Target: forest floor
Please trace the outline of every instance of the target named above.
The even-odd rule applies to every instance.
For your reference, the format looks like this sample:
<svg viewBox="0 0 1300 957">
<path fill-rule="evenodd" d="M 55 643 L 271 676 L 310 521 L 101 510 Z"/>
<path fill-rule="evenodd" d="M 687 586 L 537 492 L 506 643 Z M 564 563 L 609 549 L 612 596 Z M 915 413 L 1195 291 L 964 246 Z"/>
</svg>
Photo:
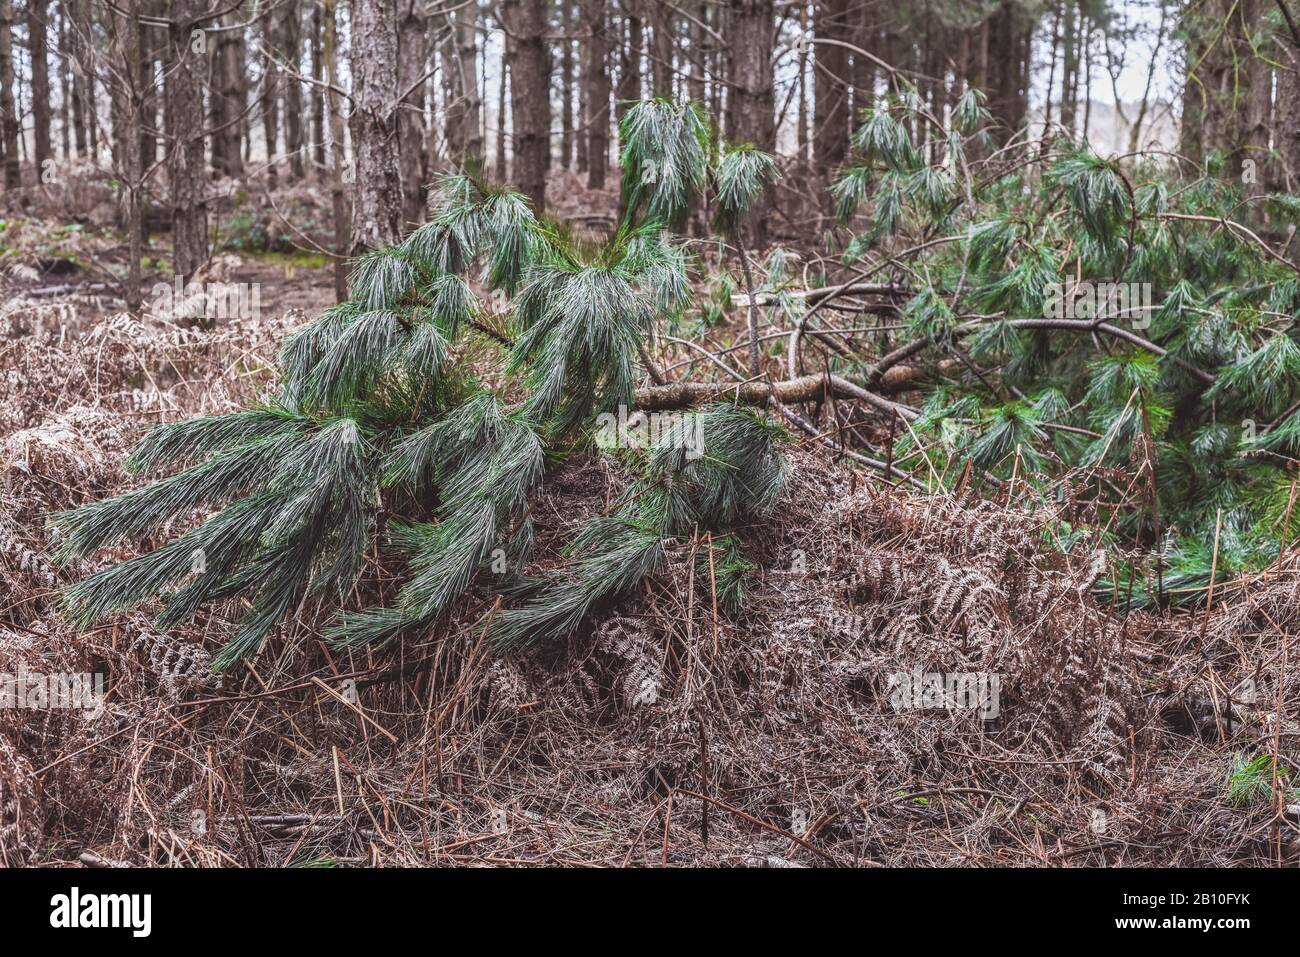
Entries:
<svg viewBox="0 0 1300 957">
<path fill-rule="evenodd" d="M 1293 557 L 1224 590 L 1211 612 L 1121 615 L 1094 603 L 1089 587 L 1106 571 L 1104 555 L 1081 564 L 1050 548 L 1047 517 L 1017 506 L 1013 488 L 999 502 L 913 493 L 842 468 L 818 446 L 794 445 L 792 479 L 774 519 L 741 533 L 754 567 L 740 615 L 724 614 L 694 573 L 703 538 L 672 549 L 666 570 L 639 593 L 601 612 L 573 643 L 498 656 L 481 637 L 495 600 L 484 590 L 465 596 L 448 622 L 427 640 L 371 652 L 334 652 L 321 638 L 328 611 L 310 604 L 243 669 L 215 678 L 207 666 L 239 610 L 214 608 L 183 628 L 159 632 L 145 608 L 83 630 L 60 614 L 56 589 L 132 552 L 122 547 L 64 567 L 53 564 L 47 514 L 138 485 L 120 466 L 126 452 L 151 423 L 236 408 L 271 384 L 274 350 L 285 332 L 333 301 L 332 271 L 316 259 L 225 258 L 219 280 L 260 284 L 262 314 L 203 329 L 130 317 L 88 285 L 114 242 L 74 235 L 81 261 L 52 272 L 18 255 L 9 264 L 0 343 L 0 674 L 104 673 L 107 697 L 102 711 L 0 709 L 0 864 L 333 865 L 505 864 L 803 866 L 846 865 L 1294 865 L 1300 857 L 1292 768 L 1300 767 L 1300 566 Z M 586 518 L 608 509 L 627 479 L 613 457 L 580 455 L 554 468 L 534 508 L 542 567 Z M 935 673 L 983 680 L 978 707 L 949 707 L 905 690 L 911 676 Z M 392 570 L 376 559 L 363 588 L 389 588 Z M 72 283 L 76 287 L 30 298 L 32 290 Z"/>
</svg>

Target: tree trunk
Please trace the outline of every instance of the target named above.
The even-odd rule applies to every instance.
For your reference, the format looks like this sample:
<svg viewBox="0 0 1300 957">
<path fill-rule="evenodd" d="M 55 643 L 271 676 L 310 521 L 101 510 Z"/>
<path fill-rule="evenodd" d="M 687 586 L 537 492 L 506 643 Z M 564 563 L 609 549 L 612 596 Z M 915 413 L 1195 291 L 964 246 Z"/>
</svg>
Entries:
<svg viewBox="0 0 1300 957">
<path fill-rule="evenodd" d="M 242 141 L 243 116 L 246 98 L 242 34 L 235 29 L 209 33 L 208 42 L 213 48 L 213 71 L 214 87 L 210 92 L 212 166 L 215 175 L 234 177 L 243 174 Z M 235 23 L 237 15 L 229 14 L 224 19 Z"/>
<path fill-rule="evenodd" d="M 70 103 L 71 99 L 71 86 L 70 75 L 71 53 L 68 36 L 68 17 L 66 0 L 60 3 L 61 13 L 59 20 L 58 43 L 59 84 L 60 88 L 60 129 L 61 155 L 65 161 L 71 158 L 72 152 Z"/>
<path fill-rule="evenodd" d="M 72 72 L 72 94 L 71 107 L 75 149 L 78 157 L 86 157 L 88 153 L 88 133 L 85 121 L 86 107 L 87 65 L 89 61 L 85 48 L 85 42 L 88 35 L 85 31 L 84 0 L 65 0 L 67 13 Z"/>
<path fill-rule="evenodd" d="M 992 132 L 995 141 L 1001 145 L 1023 127 L 1026 116 L 1027 98 L 1026 70 L 1027 66 L 1027 43 L 1030 27 L 1025 24 L 1017 6 L 1006 0 L 988 22 L 985 67 L 987 71 L 988 108 L 997 125 Z"/>
<path fill-rule="evenodd" d="M 1265 0 L 1242 0 L 1241 13 L 1248 31 L 1245 38 L 1258 37 L 1258 43 L 1253 51 L 1247 46 L 1250 56 L 1246 66 L 1246 81 L 1248 86 L 1241 135 L 1240 153 L 1234 166 L 1234 171 L 1244 178 L 1248 168 L 1255 177 L 1254 182 L 1262 182 L 1264 178 L 1258 171 L 1267 163 L 1269 150 L 1273 88 L 1273 61 L 1278 56 L 1279 46 L 1268 31 L 1263 29 L 1262 16 Z"/>
<path fill-rule="evenodd" d="M 448 103 L 446 136 L 453 165 L 479 168 L 485 158 L 481 128 L 481 99 L 478 82 L 476 32 L 477 6 L 472 4 L 459 6 L 451 16 L 452 35 L 446 40 L 444 70 L 447 74 L 444 88 L 454 93 L 454 99 Z"/>
<path fill-rule="evenodd" d="M 813 146 L 815 167 L 825 181 L 830 179 L 847 156 L 849 141 L 848 51 L 844 47 L 832 44 L 814 44 L 814 129 Z M 826 0 L 815 5 L 813 26 L 815 38 L 845 41 L 849 38 L 848 0 Z M 828 203 L 832 201 L 828 193 L 825 198 Z"/>
<path fill-rule="evenodd" d="M 402 190 L 402 206 L 404 223 L 418 223 L 424 220 L 424 150 L 425 138 L 423 124 L 425 83 L 421 80 L 425 74 L 430 52 L 425 39 L 425 22 L 421 6 L 412 0 L 399 0 L 402 14 L 399 26 L 397 92 L 411 91 L 398 109 L 398 149 Z"/>
<path fill-rule="evenodd" d="M 347 270 L 345 258 L 351 248 L 344 187 L 344 129 L 338 94 L 331 91 L 328 95 L 330 146 L 330 158 L 331 198 L 335 237 L 335 260 L 334 275 L 336 300 L 341 302 L 347 298 Z M 337 27 L 334 0 L 323 0 L 322 10 L 323 22 L 323 61 L 324 75 L 330 87 L 338 88 Z"/>
<path fill-rule="evenodd" d="M 311 96 L 313 159 L 318 169 L 324 170 L 326 166 L 326 125 L 325 121 L 326 107 L 326 91 L 316 84 L 311 84 Z M 313 4 L 310 43 L 313 74 L 318 83 L 324 83 L 328 75 L 323 56 L 322 43 L 325 28 L 320 4 Z"/>
<path fill-rule="evenodd" d="M 143 170 L 141 156 L 142 131 L 141 126 L 143 104 L 142 89 L 132 82 L 130 69 L 110 71 L 109 88 L 118 127 L 115 159 L 118 177 L 126 194 L 128 246 L 129 254 L 126 288 L 126 304 L 129 311 L 137 315 L 142 304 L 143 208 Z M 140 47 L 141 27 L 137 8 L 141 0 L 123 0 L 126 15 L 108 13 L 110 20 L 118 20 L 110 32 L 113 42 L 112 54 L 115 64 L 139 65 L 141 53 Z"/>
<path fill-rule="evenodd" d="M 1076 85 L 1078 61 L 1075 31 L 1075 10 L 1073 5 L 1067 3 L 1064 10 L 1062 24 L 1062 78 L 1060 112 L 1060 124 L 1068 133 L 1073 133 L 1076 115 L 1077 99 Z"/>
<path fill-rule="evenodd" d="M 689 98 L 703 107 L 706 102 L 706 81 L 708 52 L 710 45 L 706 37 L 704 26 L 707 16 L 707 3 L 700 2 L 695 5 L 694 18 L 690 22 L 690 67 L 688 83 Z"/>
<path fill-rule="evenodd" d="M 38 174 L 43 171 L 45 161 L 51 157 L 51 132 L 50 97 L 47 50 L 47 30 L 50 5 L 48 0 L 27 0 L 27 21 L 31 62 L 31 96 L 34 128 L 33 157 Z"/>
<path fill-rule="evenodd" d="M 500 61 L 497 112 L 497 134 L 495 144 L 495 172 L 497 181 L 504 183 L 508 181 L 507 156 L 506 142 L 507 136 L 507 113 L 506 106 L 510 83 L 509 42 L 505 39 L 502 44 L 502 51 Z"/>
<path fill-rule="evenodd" d="M 805 164 L 809 161 L 809 101 L 807 77 L 808 69 L 808 50 L 805 46 L 800 48 L 797 63 L 798 76 L 797 87 L 798 106 L 796 139 L 798 163 Z M 802 34 L 807 35 L 809 28 L 809 16 L 807 6 L 803 5 L 800 12 L 801 20 L 800 26 Z"/>
<path fill-rule="evenodd" d="M 547 159 L 549 155 L 550 109 L 548 56 L 545 37 L 547 6 L 546 0 L 503 0 L 503 10 L 509 35 L 512 116 L 514 155 L 514 180 L 520 191 L 530 199 L 536 214 L 545 212 Z"/>
<path fill-rule="evenodd" d="M 284 140 L 289 162 L 291 179 L 300 181 L 305 174 L 302 82 L 294 77 L 286 76 L 282 80 L 284 111 Z M 288 0 L 282 17 L 278 48 L 283 52 L 287 64 L 296 72 L 301 72 L 302 31 L 301 26 L 302 12 L 298 0 Z"/>
<path fill-rule="evenodd" d="M 668 4 L 660 2 L 653 5 L 653 45 L 654 55 L 653 62 L 654 96 L 672 99 L 674 93 L 673 86 L 673 10 Z"/>
<path fill-rule="evenodd" d="M 156 65 L 159 55 L 161 32 L 156 28 L 149 27 L 137 16 L 138 74 L 140 105 L 140 115 L 138 119 L 140 159 L 142 172 L 152 167 L 157 158 L 157 132 L 160 128 L 158 113 L 160 100 L 156 83 Z M 166 8 L 155 0 L 142 0 L 137 11 L 142 15 L 157 15 Z M 147 233 L 147 220 L 144 227 Z"/>
<path fill-rule="evenodd" d="M 731 85 L 727 127 L 729 139 L 736 144 L 750 143 L 762 151 L 773 152 L 775 147 L 774 97 L 772 59 L 775 30 L 773 0 L 730 0 L 731 25 L 728 64 L 728 79 Z M 758 251 L 765 246 L 767 202 L 760 197 L 747 219 L 744 228 L 745 245 Z"/>
<path fill-rule="evenodd" d="M 1300 46 L 1285 40 L 1279 44 L 1281 51 L 1280 62 L 1283 68 L 1278 70 L 1278 80 L 1274 130 L 1277 148 L 1283 168 L 1282 187 L 1288 192 L 1300 192 Z"/>
<path fill-rule="evenodd" d="M 349 125 L 354 157 L 354 181 L 351 238 L 352 253 L 391 246 L 400 240 L 403 194 L 397 158 L 399 140 L 398 129 L 397 38 L 392 0 L 354 0 L 352 7 L 351 56 L 353 106 Z"/>
<path fill-rule="evenodd" d="M 444 120 L 444 128 L 441 132 L 445 145 L 448 162 L 452 168 L 460 165 L 465 147 L 463 139 L 464 131 L 460 112 L 464 105 L 462 90 L 463 84 L 455 49 L 455 35 L 448 35 L 437 51 Z M 431 155 L 438 155 L 437 140 L 439 132 L 436 123 L 431 125 L 429 133 L 429 150 Z"/>
<path fill-rule="evenodd" d="M 574 144 L 574 110 L 575 76 L 572 33 L 575 23 L 572 4 L 566 0 L 562 0 L 560 5 L 561 13 L 560 25 L 564 36 L 561 63 L 561 125 L 562 131 L 560 157 L 560 166 L 565 169 L 571 169 L 573 164 Z"/>
<path fill-rule="evenodd" d="M 585 94 L 587 136 L 588 186 L 593 189 L 604 188 L 608 163 L 610 81 L 607 62 L 609 54 L 607 9 L 606 0 L 587 0 L 586 11 L 591 33 L 588 43 L 585 67 Z"/>
<path fill-rule="evenodd" d="M 643 50 L 643 25 L 639 13 L 640 0 L 623 0 L 621 5 L 625 13 L 626 38 L 621 50 L 619 78 L 616 94 L 616 120 L 621 121 L 629 102 L 638 101 L 643 98 L 641 69 Z"/>
<path fill-rule="evenodd" d="M 170 152 L 168 169 L 172 202 L 172 224 L 174 247 L 174 272 L 181 277 L 191 277 L 208 259 L 206 176 L 204 157 L 204 130 L 198 121 L 203 115 L 202 85 L 207 65 L 205 33 L 192 34 L 197 28 L 196 19 L 206 8 L 203 0 L 173 0 L 170 7 L 171 25 L 168 32 L 168 62 L 165 83 L 166 121 Z"/>
<path fill-rule="evenodd" d="M 848 124 L 851 132 L 856 120 L 856 111 L 870 109 L 874 104 L 877 64 L 870 58 L 854 52 L 852 56 L 852 101 L 855 111 L 848 116 Z M 879 47 L 879 35 L 878 14 L 873 4 L 865 4 L 853 30 L 854 45 L 868 53 L 877 54 Z M 847 14 L 853 14 L 851 8 Z"/>
<path fill-rule="evenodd" d="M 279 119 L 280 68 L 275 61 L 283 58 L 283 53 L 279 48 L 275 16 L 267 16 L 261 21 L 262 39 L 267 55 L 265 60 L 261 102 L 261 110 L 265 143 L 267 154 L 267 176 L 270 187 L 274 189 L 278 181 L 277 150 Z"/>
<path fill-rule="evenodd" d="M 19 124 L 15 103 L 15 76 L 12 41 L 12 28 L 14 20 L 12 0 L 0 0 L 0 143 L 3 147 L 4 167 L 4 183 L 6 189 L 18 189 L 21 185 L 18 145 Z"/>
</svg>

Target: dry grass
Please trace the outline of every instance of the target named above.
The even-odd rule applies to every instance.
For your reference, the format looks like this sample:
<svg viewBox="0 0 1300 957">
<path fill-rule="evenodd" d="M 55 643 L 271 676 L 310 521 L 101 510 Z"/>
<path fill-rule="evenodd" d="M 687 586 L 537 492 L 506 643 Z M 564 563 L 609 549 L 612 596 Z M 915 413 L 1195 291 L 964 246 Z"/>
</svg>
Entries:
<svg viewBox="0 0 1300 957">
<path fill-rule="evenodd" d="M 1296 863 L 1296 826 L 1267 797 L 1245 805 L 1229 799 L 1228 776 L 1236 753 L 1297 765 L 1300 586 L 1293 556 L 1237 589 L 1207 617 L 1114 616 L 1094 603 L 1088 588 L 1107 569 L 1099 557 L 1065 558 L 1047 544 L 1045 515 L 994 504 L 915 496 L 842 471 L 817 452 L 796 450 L 794 478 L 776 519 L 742 533 L 755 569 L 742 616 L 714 615 L 713 590 L 692 559 L 708 540 L 680 543 L 663 574 L 569 645 L 499 657 L 480 638 L 488 594 L 466 597 L 447 626 L 426 641 L 372 653 L 333 654 L 319 639 L 325 614 L 311 605 L 244 670 L 215 679 L 206 658 L 232 631 L 220 609 L 166 636 L 141 611 L 84 631 L 59 616 L 52 591 L 93 566 L 52 567 L 43 514 L 127 487 L 118 462 L 144 427 L 163 419 L 232 408 L 267 383 L 270 353 L 290 317 L 208 333 L 112 320 L 78 337 L 50 331 L 0 341 L 0 672 L 104 672 L 109 695 L 104 713 L 0 710 L 0 863 L 238 865 L 347 864 L 800 865 L 1195 865 Z M 552 473 L 533 512 L 546 561 L 585 517 L 607 508 L 625 479 L 612 461 L 577 458 Z M 992 721 L 972 711 L 894 709 L 887 676 L 911 670 L 999 674 L 1000 714 Z M 389 589 L 388 570 L 377 566 L 366 587 Z M 1285 805 L 1286 776 L 1268 787 Z"/>
</svg>

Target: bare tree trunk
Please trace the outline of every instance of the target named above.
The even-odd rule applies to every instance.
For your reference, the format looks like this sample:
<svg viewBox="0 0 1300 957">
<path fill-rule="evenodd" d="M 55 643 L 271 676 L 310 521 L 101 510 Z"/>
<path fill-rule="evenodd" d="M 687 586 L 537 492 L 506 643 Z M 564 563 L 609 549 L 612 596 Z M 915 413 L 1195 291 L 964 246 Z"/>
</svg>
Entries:
<svg viewBox="0 0 1300 957">
<path fill-rule="evenodd" d="M 689 98 L 703 107 L 706 102 L 705 78 L 707 73 L 707 62 L 709 46 L 704 27 L 707 16 L 707 3 L 700 2 L 695 5 L 694 18 L 690 22 L 690 66 L 688 84 Z"/>
<path fill-rule="evenodd" d="M 200 122 L 203 114 L 202 82 L 206 71 L 206 34 L 199 32 L 197 19 L 206 9 L 203 0 L 173 0 L 170 9 L 171 23 L 168 34 L 166 93 L 166 121 L 170 152 L 168 168 L 172 203 L 172 224 L 174 248 L 174 271 L 179 276 L 191 277 L 208 259 L 206 176 L 204 150 L 204 130 Z"/>
<path fill-rule="evenodd" d="M 72 157 L 71 123 L 70 103 L 71 99 L 71 83 L 70 79 L 71 57 L 68 35 L 68 17 L 66 0 L 61 0 L 60 6 L 59 29 L 58 33 L 60 102 L 60 137 L 62 156 L 65 161 Z"/>
<path fill-rule="evenodd" d="M 482 102 L 478 82 L 477 55 L 477 6 L 472 4 L 467 6 L 460 6 L 453 15 L 461 92 L 464 102 L 459 115 L 461 126 L 460 138 L 465 155 L 463 159 L 473 165 L 480 165 L 484 158 L 484 149 L 482 129 Z"/>
<path fill-rule="evenodd" d="M 616 118 L 620 123 L 629 103 L 641 100 L 643 96 L 642 74 L 641 74 L 643 51 L 643 25 L 639 13 L 641 0 L 622 0 L 622 7 L 625 13 L 624 20 L 627 35 L 621 49 L 619 78 L 616 94 Z"/>
<path fill-rule="evenodd" d="M 588 186 L 593 189 L 604 188 L 608 163 L 610 81 L 607 62 L 609 53 L 607 7 L 606 0 L 587 0 L 586 11 L 591 33 L 588 43 L 585 65 L 585 94 L 587 136 Z"/>
<path fill-rule="evenodd" d="M 1300 45 L 1287 38 L 1279 42 L 1281 67 L 1277 72 L 1277 98 L 1275 111 L 1274 134 L 1283 169 L 1279 185 L 1288 192 L 1300 192 Z"/>
<path fill-rule="evenodd" d="M 390 246 L 400 241 L 403 194 L 397 156 L 399 145 L 398 125 L 397 38 L 392 0 L 354 0 L 352 7 L 351 53 L 353 106 L 349 125 L 354 157 L 354 183 L 351 240 L 353 253 Z"/>
<path fill-rule="evenodd" d="M 572 35 L 575 22 L 573 6 L 568 0 L 560 0 L 560 26 L 564 35 L 561 62 L 561 121 L 562 131 L 560 157 L 560 166 L 565 169 L 571 169 L 573 165 L 574 145 L 574 111 L 575 73 Z"/>
<path fill-rule="evenodd" d="M 88 61 L 84 48 L 84 40 L 87 35 L 84 31 L 84 0 L 64 0 L 67 28 L 67 46 L 69 59 L 65 65 L 71 68 L 71 117 L 74 136 L 73 140 L 77 157 L 87 156 L 87 131 L 85 123 L 85 109 L 86 65 Z"/>
<path fill-rule="evenodd" d="M 1019 8 L 1008 0 L 1004 0 L 1003 4 L 988 22 L 986 53 L 989 111 L 1000 127 L 994 131 L 994 138 L 1002 144 L 1025 124 L 1027 106 L 1027 88 L 1025 82 L 1027 62 L 1027 43 L 1029 28 L 1023 21 Z"/>
<path fill-rule="evenodd" d="M 477 7 L 471 5 L 458 7 L 448 18 L 452 31 L 443 45 L 443 89 L 446 102 L 446 138 L 451 165 L 459 167 L 481 168 L 484 158 L 482 127 L 482 99 L 478 81 L 476 31 Z"/>
<path fill-rule="evenodd" d="M 138 10 L 141 0 L 124 0 L 125 15 L 109 13 L 108 17 L 120 20 L 110 32 L 113 42 L 113 68 L 109 72 L 109 88 L 119 129 L 115 147 L 115 166 L 127 198 L 127 224 L 129 257 L 126 288 L 126 304 L 129 311 L 138 314 L 142 303 L 143 207 L 143 168 L 141 155 L 143 103 L 142 88 L 138 86 L 141 27 Z"/>
<path fill-rule="evenodd" d="M 810 145 L 808 132 L 809 113 L 808 108 L 809 102 L 807 78 L 808 54 L 806 46 L 802 46 L 799 51 L 797 63 L 798 76 L 797 85 L 798 108 L 797 117 L 797 155 L 800 165 L 808 162 Z M 809 27 L 807 6 L 805 4 L 800 11 L 801 20 L 800 27 L 803 34 L 807 35 Z"/>
<path fill-rule="evenodd" d="M 208 40 L 213 49 L 213 67 L 214 88 L 210 90 L 210 110 L 212 163 L 214 174 L 234 177 L 243 174 L 242 143 L 243 117 L 246 99 L 242 34 L 236 30 L 212 31 Z M 237 15 L 228 14 L 224 19 L 235 23 Z"/>
<path fill-rule="evenodd" d="M 317 168 L 323 170 L 326 165 L 326 133 L 325 112 L 326 95 L 322 87 L 312 83 L 310 94 L 311 98 L 313 157 Z M 324 30 L 321 4 L 312 4 L 312 27 L 310 35 L 310 41 L 313 75 L 318 84 L 326 81 L 327 73 L 323 58 L 322 45 Z"/>
<path fill-rule="evenodd" d="M 580 174 L 588 174 L 588 151 L 589 147 L 587 125 L 588 108 L 587 63 L 589 55 L 590 31 L 577 42 L 577 51 L 574 72 L 575 93 L 577 98 L 576 106 L 574 140 L 575 170 Z M 587 14 L 587 5 L 585 0 L 575 0 L 572 10 L 573 14 L 572 26 L 575 31 L 580 31 Z"/>
<path fill-rule="evenodd" d="M 461 112 L 465 104 L 462 92 L 462 78 L 455 50 L 455 35 L 446 37 L 437 53 L 439 60 L 439 74 L 445 120 L 443 135 L 445 140 L 447 157 L 452 169 L 461 163 L 465 148 L 464 139 L 464 122 Z M 429 150 L 432 155 L 437 155 L 436 140 L 439 131 L 435 122 L 429 132 Z"/>
<path fill-rule="evenodd" d="M 347 269 L 345 259 L 351 248 L 344 190 L 344 129 L 338 94 L 331 91 L 328 95 L 329 112 L 331 196 L 335 238 L 335 258 L 334 276 L 336 300 L 341 302 L 347 298 Z M 324 75 L 330 87 L 338 88 L 337 35 L 335 0 L 323 0 L 323 59 Z"/>
<path fill-rule="evenodd" d="M 814 134 L 813 139 L 814 161 L 817 170 L 824 180 L 829 179 L 848 154 L 849 130 L 848 50 L 838 44 L 814 44 L 815 71 Z M 817 38 L 844 42 L 849 38 L 848 0 L 826 0 L 815 4 L 813 29 Z"/>
<path fill-rule="evenodd" d="M 530 199 L 534 209 L 539 215 L 544 212 L 546 203 L 546 171 L 548 163 L 551 111 L 549 91 L 549 59 L 546 44 L 547 0 L 504 0 L 503 7 L 509 38 L 512 84 L 512 118 L 514 150 L 514 180 L 520 191 Z"/>
<path fill-rule="evenodd" d="M 506 107 L 510 81 L 509 42 L 503 42 L 500 63 L 497 112 L 497 134 L 495 146 L 495 165 L 496 179 L 503 183 L 508 181 L 507 156 L 506 144 L 507 136 L 507 112 Z"/>
<path fill-rule="evenodd" d="M 157 131 L 161 128 L 158 115 L 160 100 L 157 87 L 156 66 L 159 55 L 161 34 L 156 28 L 150 28 L 137 16 L 137 41 L 139 52 L 139 63 L 138 76 L 140 103 L 140 115 L 138 119 L 139 134 L 140 162 L 142 171 L 150 169 L 157 160 Z M 143 0 L 136 9 L 140 15 L 157 15 L 163 7 L 155 0 Z M 144 226 L 147 237 L 147 219 Z"/>
<path fill-rule="evenodd" d="M 12 0 L 0 0 L 0 142 L 3 146 L 5 189 L 18 189 L 21 185 L 18 144 L 19 124 L 15 103 L 15 76 L 12 41 L 12 29 L 14 18 Z"/>
<path fill-rule="evenodd" d="M 735 143 L 749 143 L 762 150 L 771 152 L 775 149 L 774 86 L 772 61 L 775 35 L 773 0 L 729 0 L 731 19 L 728 74 L 731 98 L 727 119 L 728 136 Z M 753 249 L 762 249 L 766 241 L 766 204 L 761 198 L 755 205 L 744 227 L 746 243 Z"/>
<path fill-rule="evenodd" d="M 856 119 L 855 112 L 872 108 L 874 102 L 877 67 L 876 63 L 869 57 L 853 52 L 851 72 L 853 112 L 847 118 L 851 133 Z M 867 53 L 878 54 L 880 30 L 877 10 L 873 4 L 863 4 L 862 12 L 852 31 L 855 45 Z M 852 15 L 851 9 L 847 14 Z"/>
<path fill-rule="evenodd" d="M 278 181 L 277 151 L 279 115 L 280 69 L 275 60 L 283 58 L 283 53 L 279 48 L 275 16 L 267 16 L 261 21 L 262 39 L 266 53 L 261 103 L 264 138 L 268 157 L 267 174 L 270 187 L 274 189 Z"/>
<path fill-rule="evenodd" d="M 297 78 L 286 76 L 282 81 L 284 109 L 284 128 L 285 148 L 288 154 L 291 179 L 300 181 L 305 174 L 302 83 Z M 289 0 L 283 12 L 279 42 L 285 61 L 296 72 L 301 72 L 302 30 L 301 25 L 302 11 L 298 0 Z"/>
<path fill-rule="evenodd" d="M 654 54 L 652 68 L 654 84 L 654 93 L 656 97 L 673 98 L 673 9 L 666 3 L 655 3 L 653 7 L 653 46 Z"/>
<path fill-rule="evenodd" d="M 425 203 L 424 188 L 424 146 L 426 141 L 423 127 L 425 75 L 430 53 L 425 36 L 425 22 L 421 5 L 414 0 L 399 0 L 401 15 L 398 37 L 397 92 L 411 91 L 398 108 L 398 147 L 402 193 L 403 223 L 422 222 Z"/>
<path fill-rule="evenodd" d="M 47 29 L 50 6 L 48 0 L 27 0 L 27 19 L 31 64 L 31 94 L 34 129 L 33 158 L 39 175 L 45 161 L 51 157 L 51 131 L 50 96 L 47 51 L 48 33 Z"/>
<path fill-rule="evenodd" d="M 1263 29 L 1262 16 L 1265 0 L 1244 0 L 1241 6 L 1241 16 L 1245 21 L 1249 37 L 1258 37 L 1257 42 L 1246 65 L 1247 90 L 1243 124 L 1241 150 L 1235 166 L 1238 174 L 1244 174 L 1246 169 L 1256 171 L 1266 163 L 1269 151 L 1274 72 L 1272 62 L 1279 54 L 1278 46 L 1269 32 Z M 1257 176 L 1256 182 L 1263 181 L 1263 176 Z M 1245 165 L 1248 160 L 1251 164 L 1250 168 Z"/>
</svg>

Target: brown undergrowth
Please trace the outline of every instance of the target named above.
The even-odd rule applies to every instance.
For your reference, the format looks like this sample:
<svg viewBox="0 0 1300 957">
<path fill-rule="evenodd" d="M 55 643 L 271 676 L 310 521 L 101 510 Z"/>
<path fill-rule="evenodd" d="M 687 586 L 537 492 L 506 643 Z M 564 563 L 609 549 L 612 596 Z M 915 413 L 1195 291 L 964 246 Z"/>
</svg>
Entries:
<svg viewBox="0 0 1300 957">
<path fill-rule="evenodd" d="M 113 320 L 79 337 L 29 335 L 0 343 L 0 673 L 103 672 L 108 696 L 103 711 L 0 709 L 0 863 L 95 865 L 470 864 L 691 865 L 1186 865 L 1296 863 L 1291 770 L 1297 762 L 1300 585 L 1293 556 L 1234 588 L 1209 614 L 1121 616 L 1095 604 L 1090 586 L 1109 570 L 1104 556 L 1057 549 L 1052 516 L 1039 511 L 904 491 L 841 469 L 813 447 L 795 447 L 793 479 L 775 517 L 740 534 L 753 568 L 739 613 L 717 605 L 706 536 L 676 544 L 658 577 L 597 617 L 572 643 L 498 655 L 481 637 L 495 604 L 488 587 L 466 597 L 448 623 L 425 640 L 372 652 L 333 652 L 320 638 L 327 611 L 308 604 L 248 668 L 216 678 L 207 657 L 232 631 L 223 608 L 164 635 L 142 610 L 84 630 L 59 615 L 54 589 L 125 552 L 56 568 L 43 515 L 129 486 L 119 461 L 146 425 L 164 419 L 231 408 L 266 384 L 273 347 L 289 318 L 208 333 Z M 609 509 L 627 480 L 615 459 L 578 455 L 553 470 L 534 505 L 539 565 L 552 564 L 585 518 Z M 997 697 L 980 708 L 917 707 L 890 677 L 931 673 L 997 676 Z M 377 559 L 362 587 L 390 592 L 394 572 Z M 1263 760 L 1262 780 L 1243 779 L 1242 763 Z"/>
</svg>

